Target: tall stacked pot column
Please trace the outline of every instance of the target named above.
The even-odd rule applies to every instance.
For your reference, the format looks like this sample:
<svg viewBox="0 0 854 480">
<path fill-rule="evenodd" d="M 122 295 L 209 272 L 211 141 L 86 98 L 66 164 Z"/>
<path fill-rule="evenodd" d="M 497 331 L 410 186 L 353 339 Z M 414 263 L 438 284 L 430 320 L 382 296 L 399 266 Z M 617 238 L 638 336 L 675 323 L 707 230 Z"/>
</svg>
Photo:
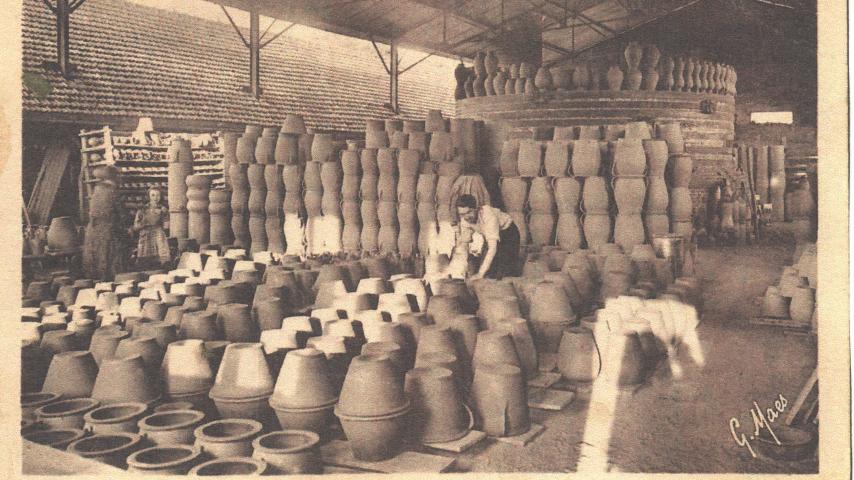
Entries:
<svg viewBox="0 0 854 480">
<path fill-rule="evenodd" d="M 312 137 L 307 135 L 303 120 L 299 115 L 288 114 L 283 123 L 276 146 L 275 158 L 276 164 L 282 166 L 281 175 L 283 183 L 284 193 L 282 208 L 284 217 L 283 225 L 287 255 L 302 255 L 305 251 L 305 243 L 303 219 L 305 212 L 303 197 L 303 171 L 309 149 L 305 148 Z"/>
<path fill-rule="evenodd" d="M 455 155 L 454 138 L 448 129 L 448 124 L 438 110 L 431 110 L 428 114 L 424 128 L 430 133 L 428 152 L 429 163 L 424 166 L 421 172 L 430 173 L 433 168 L 438 176 L 436 190 L 437 216 L 437 233 L 436 252 L 450 255 L 454 243 L 455 233 L 453 228 L 454 216 L 452 201 L 454 183 L 463 172 L 462 156 L 458 157 Z M 486 76 L 484 69 L 482 76 L 481 87 L 485 81 Z M 474 84 L 477 88 L 477 79 Z"/>
<path fill-rule="evenodd" d="M 379 222 L 378 239 L 378 248 L 381 253 L 398 253 L 398 220 L 397 216 L 398 180 L 398 172 L 397 163 L 398 149 L 388 147 L 378 149 L 377 156 L 378 175 L 377 180 L 377 213 Z M 384 136 L 388 137 L 389 133 L 386 129 Z"/>
<path fill-rule="evenodd" d="M 360 191 L 362 174 L 360 150 L 355 148 L 355 144 L 351 144 L 348 149 L 341 152 L 341 164 L 343 176 L 341 189 L 343 226 L 342 233 L 342 250 L 349 254 L 361 254 L 361 243 L 362 221 L 360 206 Z"/>
<path fill-rule="evenodd" d="M 186 178 L 193 173 L 192 154 L 190 142 L 185 139 L 175 139 L 169 149 L 168 154 L 169 163 L 168 170 L 167 201 L 169 205 L 170 235 L 174 238 L 188 238 L 188 232 L 187 191 Z"/>
<path fill-rule="evenodd" d="M 249 165 L 254 162 L 255 145 L 260 132 L 260 128 L 247 125 L 243 134 L 236 143 L 236 153 L 237 163 L 232 165 L 229 173 L 232 189 L 231 205 L 232 217 L 231 227 L 235 237 L 235 244 L 246 249 L 250 248 L 252 240 L 249 230 L 249 206 L 250 186 L 248 172 Z"/>
<path fill-rule="evenodd" d="M 210 225 L 209 196 L 211 181 L 210 177 L 202 175 L 191 175 L 186 178 L 187 191 L 186 194 L 187 199 L 188 221 L 188 238 L 196 240 L 199 244 L 208 243 L 210 240 Z"/>
</svg>

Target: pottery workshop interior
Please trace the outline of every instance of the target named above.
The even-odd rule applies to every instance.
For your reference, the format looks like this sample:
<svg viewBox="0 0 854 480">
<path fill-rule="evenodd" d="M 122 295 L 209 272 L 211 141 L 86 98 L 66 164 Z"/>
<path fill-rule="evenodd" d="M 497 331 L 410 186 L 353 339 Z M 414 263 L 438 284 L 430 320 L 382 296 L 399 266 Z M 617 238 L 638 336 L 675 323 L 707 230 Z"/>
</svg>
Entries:
<svg viewBox="0 0 854 480">
<path fill-rule="evenodd" d="M 438 472 L 816 473 L 818 469 L 817 304 L 817 85 L 816 2 L 804 0 L 23 0 L 22 35 L 23 80 L 21 414 L 23 473 L 112 475 L 126 471 L 175 475 L 252 475 Z"/>
</svg>

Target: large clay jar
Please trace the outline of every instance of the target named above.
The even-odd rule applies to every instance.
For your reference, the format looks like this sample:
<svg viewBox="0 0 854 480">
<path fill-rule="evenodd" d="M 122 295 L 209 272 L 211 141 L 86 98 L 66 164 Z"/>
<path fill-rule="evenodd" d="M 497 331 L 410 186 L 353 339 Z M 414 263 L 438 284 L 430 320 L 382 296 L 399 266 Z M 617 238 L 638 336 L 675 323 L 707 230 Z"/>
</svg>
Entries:
<svg viewBox="0 0 854 480">
<path fill-rule="evenodd" d="M 582 217 L 583 221 L 583 227 L 586 243 L 589 248 L 595 248 L 600 245 L 608 243 L 611 236 L 612 218 L 607 214 L 593 214 L 587 213 Z"/>
<path fill-rule="evenodd" d="M 610 91 L 620 91 L 622 87 L 624 77 L 624 73 L 619 66 L 610 66 L 607 72 L 607 81 L 608 87 Z"/>
<path fill-rule="evenodd" d="M 671 156 L 670 163 L 671 161 L 670 170 L 671 187 L 688 187 L 690 182 L 693 171 L 693 164 L 692 157 L 680 154 Z"/>
<path fill-rule="evenodd" d="M 685 148 L 681 125 L 679 122 L 664 122 L 662 123 L 656 123 L 655 126 L 658 138 L 666 142 L 669 155 L 680 154 L 684 153 L 684 148 Z"/>
<path fill-rule="evenodd" d="M 534 140 L 521 140 L 519 144 L 519 149 L 517 167 L 517 171 L 521 177 L 535 177 L 539 176 L 543 162 L 543 152 L 542 143 Z"/>
<path fill-rule="evenodd" d="M 539 91 L 551 91 L 553 88 L 552 76 L 549 67 L 545 66 L 541 66 L 538 70 L 534 79 L 534 84 Z"/>
<path fill-rule="evenodd" d="M 581 248 L 584 238 L 581 223 L 577 213 L 569 212 L 560 212 L 558 218 L 555 237 L 556 243 L 561 249 L 570 252 L 576 251 Z"/>
<path fill-rule="evenodd" d="M 663 177 L 649 177 L 646 189 L 646 198 L 643 210 L 645 214 L 666 214 L 669 203 L 669 195 L 666 183 Z"/>
<path fill-rule="evenodd" d="M 640 176 L 644 175 L 646 168 L 646 157 L 642 141 L 630 139 L 620 139 L 614 144 L 613 151 L 613 173 L 617 176 Z"/>
<path fill-rule="evenodd" d="M 476 367 L 472 388 L 472 394 L 480 428 L 489 435 L 499 437 L 520 435 L 528 431 L 531 425 L 527 401 L 525 382 L 521 369 L 517 366 L 502 364 L 487 364 Z"/>
<path fill-rule="evenodd" d="M 624 251 L 630 251 L 633 247 L 644 243 L 645 239 L 645 235 L 644 226 L 640 214 L 627 214 L 619 213 L 616 217 L 615 221 L 614 236 L 615 243 L 621 246 Z"/>
<path fill-rule="evenodd" d="M 552 185 L 557 210 L 561 213 L 577 213 L 579 209 L 581 194 L 581 185 L 578 179 L 570 177 L 554 178 Z"/>
<path fill-rule="evenodd" d="M 412 414 L 412 425 L 415 431 L 414 436 L 423 443 L 440 443 L 454 441 L 466 435 L 472 426 L 469 413 L 464 405 L 458 388 L 451 370 L 437 367 L 417 367 L 406 374 L 405 388 L 413 403 Z"/>
<path fill-rule="evenodd" d="M 606 182 L 604 177 L 592 176 L 585 178 L 582 190 L 582 201 L 583 211 L 588 214 L 601 215 L 607 214 L 610 210 L 610 204 L 608 191 Z"/>
<path fill-rule="evenodd" d="M 572 175 L 578 177 L 589 177 L 599 175 L 602 163 L 600 146 L 598 140 L 573 140 L 571 167 Z"/>
<path fill-rule="evenodd" d="M 340 420 L 354 457 L 367 461 L 380 461 L 394 456 L 400 450 L 400 442 L 405 425 L 404 418 L 410 411 L 410 402 L 405 395 L 402 374 L 387 356 L 361 355 L 352 360 L 344 381 L 339 401 L 335 408 L 335 413 Z"/>
<path fill-rule="evenodd" d="M 287 430 L 273 432 L 257 437 L 252 443 L 253 449 L 252 458 L 266 462 L 271 468 L 271 473 L 284 474 L 318 474 L 323 473 L 323 465 L 321 460 L 319 447 L 320 437 L 316 432 L 297 430 Z"/>
<path fill-rule="evenodd" d="M 161 398 L 160 386 L 156 380 L 156 376 L 147 369 L 142 356 L 138 355 L 123 357 L 110 357 L 102 361 L 92 392 L 92 398 L 98 400 L 103 404 L 108 404 L 126 402 L 139 402 L 151 405 Z"/>
<path fill-rule="evenodd" d="M 266 418 L 268 407 L 267 401 L 273 391 L 274 383 L 264 355 L 262 343 L 232 343 L 227 346 L 213 386 L 208 395 L 214 402 L 218 411 L 223 418 L 248 418 L 261 421 Z"/>
<path fill-rule="evenodd" d="M 643 140 L 643 148 L 645 152 L 647 167 L 646 175 L 650 177 L 664 177 L 667 165 L 668 157 L 668 144 L 663 140 L 650 140 Z"/>
<path fill-rule="evenodd" d="M 644 178 L 627 178 L 619 177 L 614 180 L 614 196 L 619 214 L 638 214 L 642 211 L 646 194 L 646 183 Z"/>
<path fill-rule="evenodd" d="M 211 180 L 210 176 L 200 175 L 191 175 L 186 178 L 187 190 L 187 208 L 189 212 L 188 227 L 188 232 L 189 238 L 194 239 L 199 243 L 208 243 L 210 240 L 210 226 L 209 195 Z"/>
<path fill-rule="evenodd" d="M 670 193 L 670 205 L 671 219 L 675 221 L 687 221 L 691 220 L 692 216 L 693 207 L 689 189 L 685 187 L 674 187 Z"/>
<path fill-rule="evenodd" d="M 591 382 L 597 378 L 601 369 L 601 360 L 598 346 L 591 330 L 583 327 L 574 327 L 564 331 L 558 351 L 558 368 L 563 377 L 573 382 Z"/>
</svg>

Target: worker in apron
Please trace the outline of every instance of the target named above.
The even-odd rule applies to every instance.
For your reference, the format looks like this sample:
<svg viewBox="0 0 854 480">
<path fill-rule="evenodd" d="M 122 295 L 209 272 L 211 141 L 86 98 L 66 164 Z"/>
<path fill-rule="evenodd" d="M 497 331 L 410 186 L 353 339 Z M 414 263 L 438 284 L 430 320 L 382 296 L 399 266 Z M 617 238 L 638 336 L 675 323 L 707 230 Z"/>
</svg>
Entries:
<svg viewBox="0 0 854 480">
<path fill-rule="evenodd" d="M 473 250 L 481 250 L 480 261 L 476 273 L 470 276 L 471 279 L 489 278 L 500 279 L 506 276 L 518 276 L 520 245 L 520 233 L 511 216 L 497 208 L 487 205 L 478 206 L 476 200 L 472 195 L 464 194 L 457 199 L 456 206 L 459 219 L 459 228 L 458 241 L 476 246 Z M 477 243 L 482 243 L 482 248 L 477 248 Z"/>
</svg>

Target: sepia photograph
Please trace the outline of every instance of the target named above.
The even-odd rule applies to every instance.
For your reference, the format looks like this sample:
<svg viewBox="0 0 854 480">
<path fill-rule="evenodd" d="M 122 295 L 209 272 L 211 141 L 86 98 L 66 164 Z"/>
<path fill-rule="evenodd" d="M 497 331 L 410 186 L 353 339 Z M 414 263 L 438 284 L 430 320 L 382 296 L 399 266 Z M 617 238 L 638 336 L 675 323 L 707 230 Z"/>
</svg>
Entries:
<svg viewBox="0 0 854 480">
<path fill-rule="evenodd" d="M 9 43 L 0 143 L 5 198 L 3 252 L 7 384 L 21 391 L 3 404 L 10 476 L 75 475 L 109 479 L 117 475 L 554 474 L 792 474 L 850 478 L 850 400 L 846 4 L 806 0 L 16 0 L 0 32 Z"/>
</svg>

